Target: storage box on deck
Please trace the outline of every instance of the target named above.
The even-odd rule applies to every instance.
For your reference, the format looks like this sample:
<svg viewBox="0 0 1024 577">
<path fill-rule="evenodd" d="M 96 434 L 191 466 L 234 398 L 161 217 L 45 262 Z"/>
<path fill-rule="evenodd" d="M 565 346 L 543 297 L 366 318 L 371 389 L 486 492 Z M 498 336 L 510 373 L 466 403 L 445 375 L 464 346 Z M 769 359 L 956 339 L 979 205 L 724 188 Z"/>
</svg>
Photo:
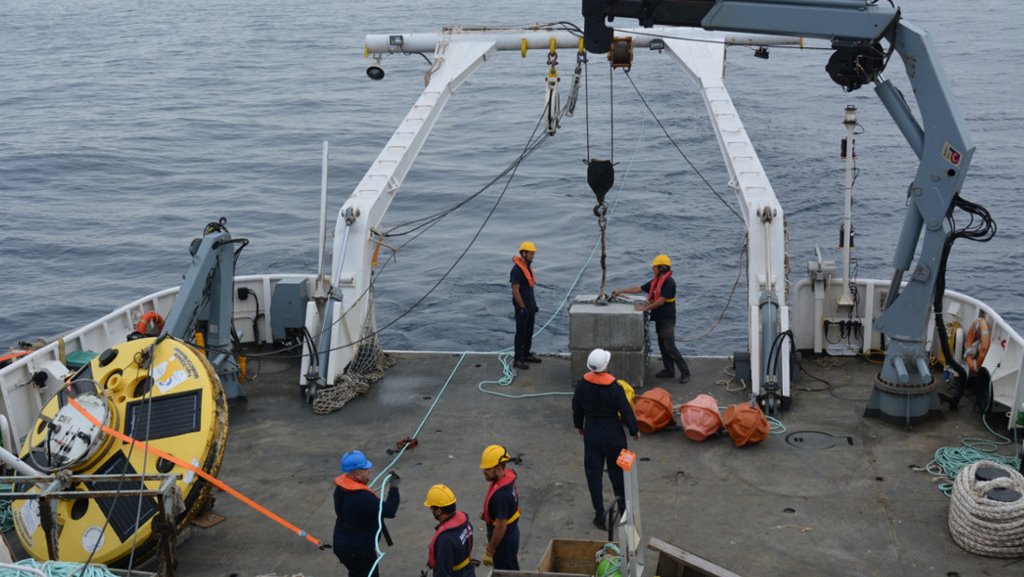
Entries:
<svg viewBox="0 0 1024 577">
<path fill-rule="evenodd" d="M 91 362 L 97 355 L 97 353 L 90 351 L 73 351 L 66 354 L 66 365 L 69 370 L 77 370 Z"/>
<path fill-rule="evenodd" d="M 537 568 L 539 573 L 579 576 L 588 577 L 594 575 L 597 564 L 595 560 L 595 554 L 605 545 L 606 541 L 566 539 L 552 539 L 549 544 Z"/>
<path fill-rule="evenodd" d="M 592 577 L 597 567 L 594 554 L 603 547 L 606 541 L 564 539 L 551 539 L 536 571 L 493 570 L 490 577 Z"/>
</svg>

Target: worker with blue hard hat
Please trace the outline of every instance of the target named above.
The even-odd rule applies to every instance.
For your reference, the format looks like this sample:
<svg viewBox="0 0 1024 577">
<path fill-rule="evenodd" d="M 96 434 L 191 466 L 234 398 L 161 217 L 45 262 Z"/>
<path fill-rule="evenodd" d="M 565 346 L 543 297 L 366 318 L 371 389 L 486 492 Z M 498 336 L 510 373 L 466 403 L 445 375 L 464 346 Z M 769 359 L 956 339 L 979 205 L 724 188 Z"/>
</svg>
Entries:
<svg viewBox="0 0 1024 577">
<path fill-rule="evenodd" d="M 390 543 L 386 528 L 378 524 L 378 512 L 385 518 L 394 518 L 400 503 L 399 478 L 396 471 L 392 471 L 387 481 L 388 493 L 382 507 L 380 498 L 368 485 L 372 464 L 360 450 L 346 452 L 340 459 L 341 474 L 335 478 L 334 501 L 336 520 L 333 537 L 333 551 L 340 561 L 349 570 L 349 577 L 368 577 L 377 557 L 376 550 L 378 531 L 382 531 Z M 375 568 L 372 575 L 378 577 L 380 571 Z"/>
</svg>

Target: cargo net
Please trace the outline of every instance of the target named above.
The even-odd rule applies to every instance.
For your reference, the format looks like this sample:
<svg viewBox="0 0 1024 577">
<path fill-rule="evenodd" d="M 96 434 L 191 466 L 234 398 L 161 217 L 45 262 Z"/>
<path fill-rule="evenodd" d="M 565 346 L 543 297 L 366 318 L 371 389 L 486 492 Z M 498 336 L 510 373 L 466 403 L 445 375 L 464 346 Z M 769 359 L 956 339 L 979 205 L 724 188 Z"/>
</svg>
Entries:
<svg viewBox="0 0 1024 577">
<path fill-rule="evenodd" d="M 318 391 L 313 402 L 313 410 L 315 414 L 326 415 L 341 408 L 351 400 L 369 390 L 370 386 L 382 378 L 385 370 L 395 364 L 395 360 L 383 351 L 375 326 L 375 307 L 371 298 L 366 322 L 363 327 L 362 335 L 369 335 L 359 344 L 355 357 L 349 365 L 345 373 L 336 377 L 334 383 Z"/>
</svg>

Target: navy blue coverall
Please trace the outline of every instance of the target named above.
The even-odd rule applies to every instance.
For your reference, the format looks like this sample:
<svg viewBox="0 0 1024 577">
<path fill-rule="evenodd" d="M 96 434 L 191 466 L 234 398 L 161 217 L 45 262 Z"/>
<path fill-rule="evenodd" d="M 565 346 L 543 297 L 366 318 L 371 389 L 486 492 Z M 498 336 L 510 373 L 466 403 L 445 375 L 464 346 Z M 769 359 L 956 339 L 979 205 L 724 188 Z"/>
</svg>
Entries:
<svg viewBox="0 0 1024 577">
<path fill-rule="evenodd" d="M 663 305 L 650 311 L 650 319 L 654 322 L 658 345 L 665 371 L 674 372 L 675 367 L 678 367 L 680 376 L 689 376 L 689 369 L 687 364 L 675 344 L 676 310 L 676 284 L 674 278 L 668 277 L 662 285 L 660 294 L 665 300 Z M 640 286 L 643 292 L 649 292 L 655 278 Z"/>
<path fill-rule="evenodd" d="M 621 512 L 625 507 L 623 472 L 616 462 L 618 455 L 627 445 L 623 424 L 628 428 L 630 435 L 638 435 L 637 421 L 623 389 L 610 374 L 589 372 L 578 383 L 572 400 L 574 426 L 584 434 L 584 468 L 595 514 L 595 520 L 604 518 L 605 512 L 603 497 L 602 474 L 606 464 L 614 493 Z M 618 420 L 621 413 L 622 421 Z"/>
<path fill-rule="evenodd" d="M 518 285 L 521 298 L 525 306 L 520 308 L 513 297 L 513 303 L 515 315 L 516 329 L 514 344 L 514 362 L 523 362 L 532 352 L 532 342 L 536 313 L 538 309 L 535 298 L 534 290 L 526 276 L 519 266 L 514 264 L 510 273 L 510 285 Z M 527 264 L 532 274 L 532 266 Z"/>
<path fill-rule="evenodd" d="M 334 503 L 336 518 L 333 537 L 333 551 L 343 565 L 348 569 L 350 577 L 368 577 L 370 569 L 376 561 L 376 536 L 378 529 L 378 512 L 380 508 L 380 500 L 371 490 L 358 488 L 350 480 L 346 483 L 341 480 L 346 475 L 339 475 L 335 480 Z M 398 487 L 391 486 L 383 506 L 382 517 L 394 519 L 400 502 Z M 373 577 L 379 576 L 379 569 L 374 569 Z M 342 482 L 348 486 L 343 489 Z"/>
<path fill-rule="evenodd" d="M 475 577 L 475 571 L 474 566 L 470 560 L 473 544 L 472 527 L 466 514 L 458 510 L 452 519 L 440 524 L 431 545 L 432 549 L 430 559 L 433 563 L 433 577 Z"/>
<path fill-rule="evenodd" d="M 489 544 L 494 531 L 493 520 L 503 520 L 507 521 L 505 534 L 497 546 L 493 556 L 493 569 L 513 570 L 518 571 L 519 565 L 517 556 L 520 543 L 520 531 L 518 526 L 519 510 L 518 494 L 515 482 L 515 474 L 513 470 L 507 469 L 504 475 L 513 477 L 512 481 L 496 489 L 489 499 L 486 512 L 487 536 Z"/>
</svg>

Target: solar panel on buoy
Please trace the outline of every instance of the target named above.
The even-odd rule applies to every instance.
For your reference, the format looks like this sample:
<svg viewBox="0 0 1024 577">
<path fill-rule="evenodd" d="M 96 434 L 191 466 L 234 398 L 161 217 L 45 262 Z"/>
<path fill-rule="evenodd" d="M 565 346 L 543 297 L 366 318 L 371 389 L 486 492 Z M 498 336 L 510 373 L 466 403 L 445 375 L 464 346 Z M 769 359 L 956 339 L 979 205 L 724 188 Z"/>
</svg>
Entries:
<svg viewBox="0 0 1024 577">
<path fill-rule="evenodd" d="M 47 401 L 23 448 L 21 458 L 47 472 L 67 470 L 76 475 L 107 474 L 114 475 L 171 473 L 181 476 L 176 484 L 183 497 L 186 510 L 175 519 L 178 530 L 200 511 L 209 493 L 209 485 L 192 472 L 102 431 L 92 420 L 215 475 L 219 469 L 227 438 L 227 402 L 216 373 L 209 361 L 188 344 L 171 338 L 144 338 L 120 344 L 99 355 L 73 377 L 70 386 Z M 121 482 L 115 476 L 109 481 L 81 483 L 67 489 L 74 491 L 94 490 L 121 491 L 116 497 L 62 499 L 53 504 L 60 529 L 57 545 L 61 561 L 85 562 L 95 550 L 91 561 L 119 567 L 127 563 L 134 545 L 136 566 L 154 553 L 156 541 L 152 525 L 158 514 L 156 498 L 138 498 L 138 482 Z M 39 561 L 49 559 L 37 500 L 19 500 L 12 505 L 18 536 L 25 550 Z M 69 396 L 93 418 L 86 418 L 69 400 Z M 146 481 L 146 489 L 159 489 L 159 480 Z"/>
</svg>

